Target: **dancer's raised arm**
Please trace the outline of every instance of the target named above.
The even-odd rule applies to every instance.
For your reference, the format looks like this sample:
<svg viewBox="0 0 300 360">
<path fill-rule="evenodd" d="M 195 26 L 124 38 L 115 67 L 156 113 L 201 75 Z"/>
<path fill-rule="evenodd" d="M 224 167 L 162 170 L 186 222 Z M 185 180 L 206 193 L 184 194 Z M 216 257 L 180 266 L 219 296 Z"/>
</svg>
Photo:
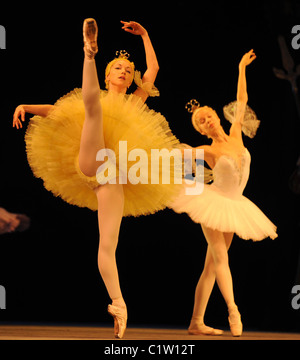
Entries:
<svg viewBox="0 0 300 360">
<path fill-rule="evenodd" d="M 247 86 L 246 77 L 246 67 L 252 63 L 256 58 L 256 56 L 252 48 L 252 50 L 245 54 L 242 59 L 239 65 L 239 75 L 237 91 L 237 106 L 235 120 L 232 125 L 231 129 L 230 134 L 235 137 L 242 137 L 242 125 L 246 107 L 248 100 Z"/>
<path fill-rule="evenodd" d="M 238 83 L 237 96 L 237 100 L 238 102 L 247 103 L 248 101 L 247 87 L 246 78 L 246 67 L 252 63 L 256 58 L 256 56 L 253 49 L 252 50 L 244 55 L 239 65 L 239 76 Z"/>
<path fill-rule="evenodd" d="M 144 45 L 146 55 L 147 69 L 142 78 L 142 83 L 147 83 L 154 84 L 159 70 L 159 66 L 155 51 L 147 31 L 143 26 L 136 22 L 132 21 L 128 22 L 120 21 L 124 25 L 123 28 L 125 31 L 135 35 L 139 35 L 142 37 Z M 134 95 L 140 96 L 145 102 L 149 95 L 144 91 L 140 88 L 138 88 Z"/>
</svg>

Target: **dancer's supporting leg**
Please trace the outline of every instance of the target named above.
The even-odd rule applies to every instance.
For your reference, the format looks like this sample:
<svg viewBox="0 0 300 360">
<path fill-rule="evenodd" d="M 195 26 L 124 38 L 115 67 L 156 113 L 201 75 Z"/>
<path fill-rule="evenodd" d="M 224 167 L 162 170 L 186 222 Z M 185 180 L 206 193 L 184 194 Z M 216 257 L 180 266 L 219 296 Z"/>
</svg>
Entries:
<svg viewBox="0 0 300 360">
<path fill-rule="evenodd" d="M 232 234 L 221 233 L 221 232 L 207 228 L 204 226 L 202 226 L 203 232 L 208 243 L 208 247 L 209 247 L 214 264 L 214 269 L 217 282 L 220 290 L 227 305 L 229 313 L 229 320 L 232 334 L 235 336 L 240 336 L 242 333 L 242 324 L 240 319 L 240 315 L 234 299 L 233 286 L 231 272 L 229 267 L 228 254 L 228 246 L 232 240 Z"/>
<path fill-rule="evenodd" d="M 197 335 L 198 334 L 213 335 L 222 335 L 223 331 L 215 329 L 209 327 L 204 324 L 204 317 L 209 299 L 215 283 L 216 277 L 214 261 L 211 251 L 210 246 L 208 246 L 204 269 L 202 273 L 196 288 L 193 314 L 191 322 L 189 329 L 189 333 Z M 233 237 L 233 233 L 227 233 L 223 235 L 225 236 L 226 247 L 228 252 L 231 245 Z"/>
<path fill-rule="evenodd" d="M 118 242 L 119 232 L 123 214 L 124 204 L 124 199 L 123 186 L 118 184 L 114 185 L 109 184 L 98 187 L 96 190 L 98 201 L 98 212 L 100 239 L 98 258 L 99 271 L 105 284 L 110 297 L 112 300 L 112 304 L 108 308 L 109 313 L 115 318 L 115 336 L 118 338 L 122 338 L 126 329 L 127 317 L 127 308 L 121 292 L 116 261 L 116 250 Z"/>
</svg>

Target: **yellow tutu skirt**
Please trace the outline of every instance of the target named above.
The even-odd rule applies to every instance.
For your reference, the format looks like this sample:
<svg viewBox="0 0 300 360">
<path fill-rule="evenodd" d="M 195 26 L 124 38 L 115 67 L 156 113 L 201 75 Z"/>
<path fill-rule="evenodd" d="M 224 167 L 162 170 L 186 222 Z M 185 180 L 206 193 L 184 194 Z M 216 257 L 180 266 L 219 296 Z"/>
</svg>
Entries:
<svg viewBox="0 0 300 360">
<path fill-rule="evenodd" d="M 91 178 L 84 176 L 81 172 L 78 165 L 78 159 L 82 128 L 85 117 L 85 113 L 81 89 L 76 89 L 59 100 L 47 117 L 34 116 L 31 120 L 27 129 L 25 138 L 28 161 L 36 177 L 43 179 L 45 188 L 69 203 L 81 207 L 87 207 L 94 211 L 98 208 L 96 195 L 94 189 L 99 186 L 96 176 Z M 118 170 L 119 162 L 119 145 L 121 141 L 125 141 L 128 154 L 135 149 L 142 149 L 151 159 L 151 149 L 172 149 L 179 146 L 179 142 L 172 133 L 165 118 L 161 114 L 149 109 L 136 95 L 128 95 L 112 94 L 101 90 L 101 101 L 103 112 L 103 128 L 106 148 L 114 151 L 116 155 L 116 165 Z M 152 184 L 151 177 L 150 163 L 149 161 L 148 182 L 143 179 L 142 183 L 134 184 L 129 181 L 123 185 L 125 199 L 124 216 L 135 216 L 151 214 L 163 209 L 179 194 L 181 186 L 174 183 L 174 163 L 170 170 L 170 183 L 164 184 L 160 173 L 160 180 L 158 184 Z M 128 162 L 127 167 L 129 171 L 133 163 Z"/>
</svg>

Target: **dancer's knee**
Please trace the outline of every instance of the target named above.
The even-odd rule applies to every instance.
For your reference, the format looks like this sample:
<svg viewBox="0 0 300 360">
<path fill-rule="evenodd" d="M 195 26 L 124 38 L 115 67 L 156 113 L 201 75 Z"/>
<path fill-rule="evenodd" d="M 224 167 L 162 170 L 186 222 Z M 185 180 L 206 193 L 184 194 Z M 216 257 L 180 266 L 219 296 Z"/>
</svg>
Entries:
<svg viewBox="0 0 300 360">
<path fill-rule="evenodd" d="M 111 264 L 115 263 L 116 259 L 115 256 L 116 248 L 108 243 L 101 244 L 101 240 L 100 243 L 98 255 L 98 262 L 99 270 L 102 275 L 111 267 Z"/>
<path fill-rule="evenodd" d="M 228 265 L 228 254 L 226 250 L 227 249 L 221 248 L 223 249 L 216 250 L 214 256 L 214 260 L 215 266 L 221 266 Z"/>
<path fill-rule="evenodd" d="M 216 273 L 215 269 L 215 265 L 213 260 L 213 258 L 211 262 L 206 262 L 201 276 L 205 277 L 206 278 L 215 277 Z"/>
<path fill-rule="evenodd" d="M 110 234 L 106 234 L 105 237 L 100 235 L 99 252 L 99 258 L 102 259 L 111 259 L 115 258 L 115 255 L 117 247 L 118 240 L 117 238 L 117 234 L 113 230 Z"/>
<path fill-rule="evenodd" d="M 99 165 L 99 163 L 98 163 L 89 157 L 87 160 L 85 156 L 79 155 L 78 162 L 79 168 L 83 175 L 84 175 L 88 177 L 95 177 L 97 172 L 97 169 Z"/>
<path fill-rule="evenodd" d="M 203 228 L 203 230 L 207 240 L 215 266 L 219 265 L 228 264 L 228 253 L 225 239 L 223 233 L 209 229 Z"/>
<path fill-rule="evenodd" d="M 102 108 L 100 100 L 99 93 L 97 93 L 93 96 L 89 96 L 88 98 L 84 99 L 84 104 L 86 117 L 91 120 L 92 120 L 95 118 L 96 118 L 102 114 Z"/>
</svg>

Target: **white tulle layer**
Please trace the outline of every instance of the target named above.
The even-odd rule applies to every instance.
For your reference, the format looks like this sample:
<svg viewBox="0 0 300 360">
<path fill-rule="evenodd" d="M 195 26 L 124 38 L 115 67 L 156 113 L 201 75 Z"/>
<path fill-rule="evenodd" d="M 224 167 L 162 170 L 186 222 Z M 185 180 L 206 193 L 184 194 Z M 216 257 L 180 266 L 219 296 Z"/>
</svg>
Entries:
<svg viewBox="0 0 300 360">
<path fill-rule="evenodd" d="M 226 197 L 217 187 L 213 185 L 204 185 L 204 192 L 200 195 L 186 195 L 185 190 L 183 190 L 180 196 L 172 203 L 171 208 L 178 213 L 187 213 L 194 222 L 202 224 L 209 228 L 223 232 L 231 232 L 236 233 L 241 239 L 248 240 L 259 241 L 269 237 L 274 240 L 277 236 L 276 227 L 256 205 L 243 195 L 233 198 Z"/>
</svg>

